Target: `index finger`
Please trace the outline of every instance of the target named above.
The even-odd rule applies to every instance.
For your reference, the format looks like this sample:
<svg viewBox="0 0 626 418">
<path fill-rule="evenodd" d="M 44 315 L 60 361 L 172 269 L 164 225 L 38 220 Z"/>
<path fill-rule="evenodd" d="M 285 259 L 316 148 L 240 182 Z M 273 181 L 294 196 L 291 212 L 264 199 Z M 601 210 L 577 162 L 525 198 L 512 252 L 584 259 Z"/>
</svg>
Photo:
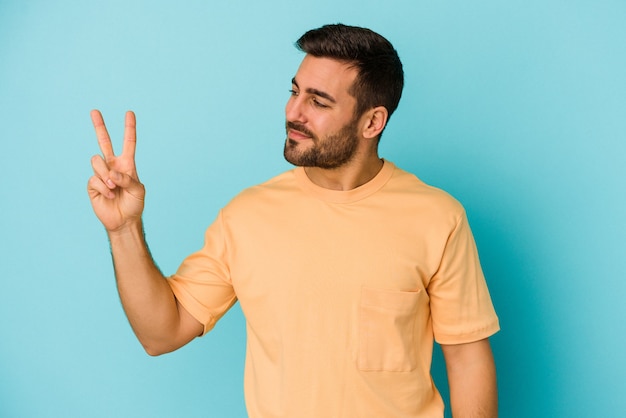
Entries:
<svg viewBox="0 0 626 418">
<path fill-rule="evenodd" d="M 91 118 L 95 131 L 99 146 L 106 161 L 115 156 L 114 155 L 113 150 L 111 142 L 110 137 L 107 130 L 101 113 L 99 110 L 91 110 Z"/>
<path fill-rule="evenodd" d="M 134 112 L 130 111 L 126 112 L 125 122 L 124 139 L 123 146 L 122 155 L 129 158 L 129 159 L 134 160 L 136 145 L 136 118 Z"/>
</svg>

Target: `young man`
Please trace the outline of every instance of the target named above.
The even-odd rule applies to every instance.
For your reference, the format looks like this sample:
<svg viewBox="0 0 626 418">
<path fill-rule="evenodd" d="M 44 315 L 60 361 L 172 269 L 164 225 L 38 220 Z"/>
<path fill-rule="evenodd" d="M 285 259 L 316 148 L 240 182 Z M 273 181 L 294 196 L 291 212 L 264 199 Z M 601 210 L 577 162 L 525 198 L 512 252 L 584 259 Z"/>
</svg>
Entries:
<svg viewBox="0 0 626 418">
<path fill-rule="evenodd" d="M 145 192 L 134 167 L 135 117 L 127 112 L 123 153 L 115 156 L 100 112 L 91 112 L 103 156 L 92 157 L 94 173 L 87 186 L 94 210 L 109 234 L 120 297 L 134 331 L 148 353 L 154 356 L 174 350 L 208 331 L 238 299 L 248 324 L 245 376 L 246 405 L 250 417 L 442 417 L 444 406 L 429 374 L 434 338 L 442 345 L 447 367 L 454 417 L 493 417 L 497 415 L 495 368 L 488 339 L 499 327 L 480 266 L 474 241 L 462 206 L 448 195 L 378 157 L 378 141 L 402 94 L 403 72 L 397 53 L 386 39 L 367 29 L 332 24 L 305 33 L 296 44 L 306 54 L 292 82 L 292 94 L 286 106 L 286 138 L 284 155 L 296 168 L 241 193 L 220 211 L 214 223 L 206 230 L 204 247 L 184 261 L 175 275 L 167 278 L 156 268 L 144 240 L 141 217 Z"/>
</svg>

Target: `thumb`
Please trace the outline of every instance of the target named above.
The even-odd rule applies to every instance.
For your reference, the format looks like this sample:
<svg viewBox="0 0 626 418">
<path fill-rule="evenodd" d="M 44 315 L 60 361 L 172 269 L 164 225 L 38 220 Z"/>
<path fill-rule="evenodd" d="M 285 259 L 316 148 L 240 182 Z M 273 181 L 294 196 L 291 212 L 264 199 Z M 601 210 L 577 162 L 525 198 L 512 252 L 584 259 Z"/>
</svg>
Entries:
<svg viewBox="0 0 626 418">
<path fill-rule="evenodd" d="M 143 187 L 140 182 L 136 179 L 127 174 L 112 170 L 111 170 L 109 174 L 109 186 L 115 186 L 119 187 L 123 189 L 127 189 L 130 191 L 139 189 L 143 190 Z"/>
</svg>

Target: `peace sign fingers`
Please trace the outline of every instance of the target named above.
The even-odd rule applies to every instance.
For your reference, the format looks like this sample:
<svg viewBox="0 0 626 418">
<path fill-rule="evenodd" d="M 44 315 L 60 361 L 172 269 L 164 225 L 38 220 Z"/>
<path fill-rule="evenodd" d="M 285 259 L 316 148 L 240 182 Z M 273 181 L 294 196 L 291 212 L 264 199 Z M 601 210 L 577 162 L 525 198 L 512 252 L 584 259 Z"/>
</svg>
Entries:
<svg viewBox="0 0 626 418">
<path fill-rule="evenodd" d="M 107 130 L 101 113 L 97 110 L 91 110 L 91 118 L 96 134 L 99 146 L 106 161 L 108 161 L 115 157 L 112 146 L 111 142 L 110 137 Z"/>
<path fill-rule="evenodd" d="M 135 176 L 136 176 L 135 162 L 136 136 L 136 123 L 135 114 L 131 111 L 126 112 L 123 147 L 121 154 L 116 156 L 114 153 L 112 143 L 101 113 L 98 109 L 91 112 L 92 123 L 95 129 L 96 135 L 103 157 L 109 168 Z"/>
<path fill-rule="evenodd" d="M 136 141 L 136 123 L 135 114 L 131 111 L 127 111 L 125 119 L 124 141 L 123 145 L 122 156 L 123 156 L 133 162 L 135 157 Z"/>
</svg>

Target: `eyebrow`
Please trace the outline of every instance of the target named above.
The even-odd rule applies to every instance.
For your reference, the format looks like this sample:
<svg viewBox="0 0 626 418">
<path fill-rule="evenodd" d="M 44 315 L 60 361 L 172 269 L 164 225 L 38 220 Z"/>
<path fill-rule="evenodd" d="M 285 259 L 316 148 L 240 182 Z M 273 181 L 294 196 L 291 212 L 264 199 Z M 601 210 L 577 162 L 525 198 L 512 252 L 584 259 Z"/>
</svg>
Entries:
<svg viewBox="0 0 626 418">
<path fill-rule="evenodd" d="M 336 103 L 336 99 L 334 97 L 327 93 L 323 91 L 317 89 L 311 88 L 309 88 L 305 90 L 305 91 L 310 94 L 316 95 L 325 99 L 333 103 Z M 292 78 L 292 84 L 297 87 L 299 88 L 299 86 L 295 78 L 296 77 Z"/>
</svg>

